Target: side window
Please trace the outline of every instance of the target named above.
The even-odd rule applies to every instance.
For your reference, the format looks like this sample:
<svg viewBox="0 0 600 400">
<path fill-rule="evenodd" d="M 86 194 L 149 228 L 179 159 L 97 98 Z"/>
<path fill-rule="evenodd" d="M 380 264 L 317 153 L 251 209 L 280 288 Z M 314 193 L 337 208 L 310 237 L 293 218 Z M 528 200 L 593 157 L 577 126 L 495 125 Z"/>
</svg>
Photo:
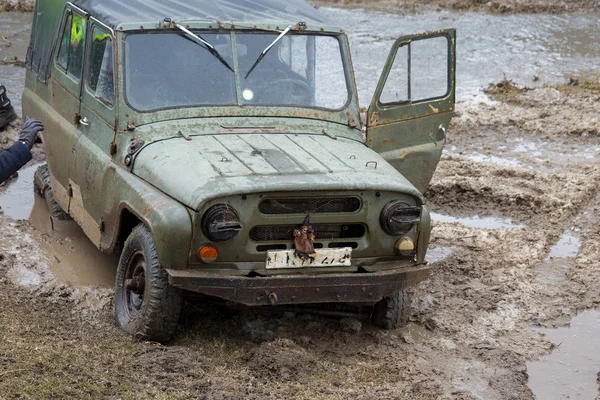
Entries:
<svg viewBox="0 0 600 400">
<path fill-rule="evenodd" d="M 449 40 L 445 35 L 408 42 L 399 47 L 393 64 L 391 68 L 379 100 L 383 104 L 410 102 L 416 102 L 445 97 L 450 90 L 449 83 Z"/>
<path fill-rule="evenodd" d="M 112 106 L 114 99 L 113 48 L 111 35 L 95 25 L 92 31 L 91 43 L 88 60 L 88 66 L 86 80 L 86 87 L 96 99 L 108 106 Z"/>
<path fill-rule="evenodd" d="M 61 41 L 60 49 L 57 58 L 57 63 L 63 70 L 67 71 L 69 41 L 72 21 L 72 14 L 69 14 L 66 21 Z"/>
<path fill-rule="evenodd" d="M 78 80 L 80 79 L 82 70 L 86 23 L 85 18 L 76 14 L 70 13 L 66 21 L 57 58 L 57 64 L 69 75 Z"/>
</svg>

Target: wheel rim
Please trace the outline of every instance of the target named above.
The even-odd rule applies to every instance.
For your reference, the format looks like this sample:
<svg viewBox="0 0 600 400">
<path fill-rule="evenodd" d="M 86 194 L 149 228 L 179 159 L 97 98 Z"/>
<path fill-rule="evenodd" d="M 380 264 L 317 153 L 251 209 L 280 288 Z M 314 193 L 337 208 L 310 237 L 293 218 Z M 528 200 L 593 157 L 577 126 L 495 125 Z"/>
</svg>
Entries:
<svg viewBox="0 0 600 400">
<path fill-rule="evenodd" d="M 140 312 L 143 304 L 145 287 L 146 263 L 145 257 L 141 251 L 136 251 L 130 258 L 128 262 L 125 277 L 123 284 L 123 291 L 124 303 L 130 319 L 135 319 Z"/>
</svg>

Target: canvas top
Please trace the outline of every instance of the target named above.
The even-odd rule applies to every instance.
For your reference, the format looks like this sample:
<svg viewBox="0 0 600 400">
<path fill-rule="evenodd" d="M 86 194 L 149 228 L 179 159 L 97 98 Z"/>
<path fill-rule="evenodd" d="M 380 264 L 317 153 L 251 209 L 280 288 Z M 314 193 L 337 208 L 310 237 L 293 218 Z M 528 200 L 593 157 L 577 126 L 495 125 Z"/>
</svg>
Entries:
<svg viewBox="0 0 600 400">
<path fill-rule="evenodd" d="M 265 22 L 292 23 L 304 22 L 322 24 L 328 21 L 313 7 L 304 0 L 73 0 L 73 4 L 83 9 L 110 27 L 115 28 L 122 24 L 146 22 L 162 21 L 166 18 L 170 18 L 176 21 L 184 20 L 234 22 L 239 23 L 246 22 L 261 23 Z"/>
</svg>

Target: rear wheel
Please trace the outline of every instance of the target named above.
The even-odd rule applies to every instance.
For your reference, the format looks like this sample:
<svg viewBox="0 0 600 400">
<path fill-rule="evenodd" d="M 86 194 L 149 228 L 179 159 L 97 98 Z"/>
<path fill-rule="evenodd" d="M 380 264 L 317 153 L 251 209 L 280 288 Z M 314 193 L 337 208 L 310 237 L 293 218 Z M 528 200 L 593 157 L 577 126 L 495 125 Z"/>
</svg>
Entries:
<svg viewBox="0 0 600 400">
<path fill-rule="evenodd" d="M 45 198 L 51 215 L 54 218 L 60 220 L 69 220 L 73 218 L 58 204 L 54 198 L 48 167 L 45 163 L 37 169 L 34 175 L 34 192 Z"/>
<path fill-rule="evenodd" d="M 371 319 L 374 324 L 385 329 L 396 329 L 407 325 L 411 314 L 411 298 L 406 288 L 404 288 L 391 295 L 383 298 L 382 300 L 375 304 Z"/>
<path fill-rule="evenodd" d="M 120 258 L 117 272 L 115 294 L 115 310 L 117 326 L 140 339 L 162 342 L 168 341 L 173 335 L 178 324 L 182 303 L 182 298 L 179 290 L 169 285 L 167 273 L 160 265 L 152 234 L 145 225 L 139 224 L 131 233 L 126 241 Z"/>
</svg>

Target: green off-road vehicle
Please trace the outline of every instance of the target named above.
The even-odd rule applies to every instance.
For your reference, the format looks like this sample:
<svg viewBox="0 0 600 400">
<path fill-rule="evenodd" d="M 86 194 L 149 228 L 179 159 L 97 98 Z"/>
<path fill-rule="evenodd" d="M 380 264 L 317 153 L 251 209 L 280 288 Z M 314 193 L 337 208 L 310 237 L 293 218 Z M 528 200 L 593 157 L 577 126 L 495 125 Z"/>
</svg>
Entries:
<svg viewBox="0 0 600 400">
<path fill-rule="evenodd" d="M 44 122 L 43 140 L 48 162 L 38 173 L 38 191 L 45 195 L 55 218 L 73 218 L 97 247 L 106 252 L 120 252 L 115 295 L 116 321 L 121 328 L 144 339 L 169 340 L 177 325 L 184 293 L 196 292 L 209 299 L 254 306 L 317 304 L 370 307 L 372 322 L 387 329 L 405 325 L 410 314 L 408 288 L 428 276 L 425 259 L 430 233 L 430 218 L 423 195 L 439 160 L 454 107 L 455 33 L 453 29 L 403 37 L 394 43 L 364 122 L 361 118 L 347 35 L 338 27 L 330 26 L 318 11 L 301 0 L 212 0 L 168 1 L 124 0 L 46 0 L 37 2 L 27 60 L 26 88 L 23 95 L 23 112 Z"/>
</svg>

